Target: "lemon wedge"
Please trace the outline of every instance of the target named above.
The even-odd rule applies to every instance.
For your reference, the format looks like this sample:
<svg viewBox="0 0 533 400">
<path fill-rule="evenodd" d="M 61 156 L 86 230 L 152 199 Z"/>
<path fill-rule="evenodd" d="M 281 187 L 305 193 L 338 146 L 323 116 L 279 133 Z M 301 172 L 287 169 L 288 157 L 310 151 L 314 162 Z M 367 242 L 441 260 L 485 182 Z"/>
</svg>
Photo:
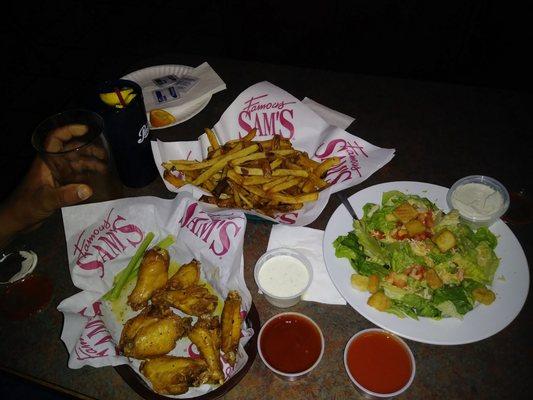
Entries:
<svg viewBox="0 0 533 400">
<path fill-rule="evenodd" d="M 106 104 L 113 107 L 120 108 L 124 108 L 116 92 L 109 92 L 107 93 L 100 93 L 99 96 L 102 101 Z M 136 96 L 134 89 L 130 88 L 125 88 L 120 90 L 120 94 L 126 105 L 128 105 Z"/>
</svg>

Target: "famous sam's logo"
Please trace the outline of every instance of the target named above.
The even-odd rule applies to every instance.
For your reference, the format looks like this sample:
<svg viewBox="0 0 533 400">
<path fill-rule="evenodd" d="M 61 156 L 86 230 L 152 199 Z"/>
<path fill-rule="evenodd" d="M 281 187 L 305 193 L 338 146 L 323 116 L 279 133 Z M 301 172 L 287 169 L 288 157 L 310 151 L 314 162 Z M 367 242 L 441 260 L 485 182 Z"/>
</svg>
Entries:
<svg viewBox="0 0 533 400">
<path fill-rule="evenodd" d="M 334 139 L 321 144 L 314 153 L 314 156 L 322 161 L 327 158 L 334 156 L 339 157 L 340 163 L 328 171 L 325 179 L 332 185 L 357 177 L 362 177 L 360 159 L 369 157 L 365 151 L 364 146 L 355 140 Z"/>
<path fill-rule="evenodd" d="M 119 349 L 114 345 L 112 337 L 101 318 L 102 317 L 101 302 L 95 302 L 92 306 L 83 308 L 79 313 L 82 316 L 88 318 L 80 337 L 74 349 L 77 359 L 81 361 L 91 358 L 101 358 L 115 355 L 119 355 Z"/>
<path fill-rule="evenodd" d="M 263 136 L 280 135 L 285 138 L 291 139 L 294 135 L 293 112 L 293 108 L 289 106 L 297 102 L 271 101 L 267 99 L 268 95 L 264 94 L 256 97 L 252 97 L 244 102 L 244 106 L 238 117 L 238 123 L 240 128 L 239 135 L 240 138 L 244 137 L 251 129 L 257 129 L 257 136 Z"/>
<path fill-rule="evenodd" d="M 116 214 L 112 208 L 106 218 L 96 227 L 89 231 L 86 229 L 81 232 L 74 245 L 73 254 L 76 260 L 76 265 L 83 270 L 95 270 L 99 271 L 99 276 L 103 278 L 104 272 L 104 265 L 107 261 L 111 261 L 121 254 L 129 247 L 135 248 L 143 239 L 144 235 L 140 228 L 134 224 L 130 223 L 123 216 Z"/>
<path fill-rule="evenodd" d="M 231 243 L 238 235 L 242 227 L 242 217 L 236 217 L 229 215 L 220 215 L 208 214 L 204 211 L 198 208 L 198 203 L 191 203 L 187 208 L 183 216 L 180 221 L 180 226 L 185 228 L 209 246 L 209 250 L 214 254 L 221 257 L 225 255 L 231 247 Z"/>
</svg>

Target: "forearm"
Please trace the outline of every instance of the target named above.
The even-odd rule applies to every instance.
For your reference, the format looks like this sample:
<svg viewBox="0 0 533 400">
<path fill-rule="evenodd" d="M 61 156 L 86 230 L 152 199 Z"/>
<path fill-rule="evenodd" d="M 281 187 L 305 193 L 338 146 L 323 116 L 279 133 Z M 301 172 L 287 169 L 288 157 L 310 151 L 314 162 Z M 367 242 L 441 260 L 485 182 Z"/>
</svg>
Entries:
<svg viewBox="0 0 533 400">
<path fill-rule="evenodd" d="M 1 249 L 9 244 L 17 234 L 18 234 L 25 228 L 19 223 L 19 218 L 16 211 L 13 206 L 11 206 L 9 200 L 7 202 L 0 204 L 0 249 Z"/>
</svg>

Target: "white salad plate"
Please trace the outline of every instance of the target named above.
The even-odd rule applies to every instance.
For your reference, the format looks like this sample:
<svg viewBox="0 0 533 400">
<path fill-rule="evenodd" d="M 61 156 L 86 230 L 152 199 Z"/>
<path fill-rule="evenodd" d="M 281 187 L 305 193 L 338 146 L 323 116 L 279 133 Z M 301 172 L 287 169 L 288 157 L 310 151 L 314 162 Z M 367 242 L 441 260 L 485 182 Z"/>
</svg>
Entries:
<svg viewBox="0 0 533 400">
<path fill-rule="evenodd" d="M 332 215 L 326 227 L 323 244 L 323 251 L 326 267 L 333 282 L 341 294 L 356 311 L 368 320 L 380 327 L 407 339 L 425 343 L 441 345 L 459 345 L 483 340 L 499 332 L 512 322 L 522 309 L 527 297 L 529 286 L 529 269 L 523 249 L 515 236 L 503 221 L 498 220 L 489 228 L 499 239 L 495 251 L 500 260 L 500 264 L 495 274 L 492 289 L 496 294 L 496 300 L 489 306 L 479 305 L 465 315 L 463 319 L 445 318 L 438 320 L 427 318 L 412 319 L 408 317 L 400 318 L 395 315 L 379 311 L 367 305 L 369 293 L 359 291 L 351 286 L 350 277 L 354 272 L 347 258 L 336 258 L 333 243 L 338 236 L 345 235 L 352 230 L 352 218 L 344 206 L 340 205 Z M 351 196 L 349 200 L 358 217 L 363 217 L 362 208 L 367 203 L 381 204 L 382 192 L 397 190 L 407 194 L 415 194 L 433 201 L 444 213 L 449 211 L 446 201 L 447 188 L 428 183 L 402 181 L 379 184 L 365 189 Z"/>
<path fill-rule="evenodd" d="M 177 65 L 161 65 L 157 66 L 149 67 L 124 75 L 121 79 L 131 80 L 142 87 L 153 86 L 152 79 L 163 77 L 169 75 L 174 75 L 179 78 L 192 72 L 194 68 L 189 66 Z M 180 106 L 172 107 L 162 107 L 160 108 L 172 114 L 177 120 L 171 124 L 166 125 L 162 127 L 152 127 L 149 120 L 149 111 L 147 107 L 147 117 L 149 126 L 151 130 L 155 130 L 167 128 L 184 122 L 193 117 L 205 108 L 213 96 L 209 95 L 197 99 Z M 147 104 L 145 98 L 145 106 Z"/>
</svg>

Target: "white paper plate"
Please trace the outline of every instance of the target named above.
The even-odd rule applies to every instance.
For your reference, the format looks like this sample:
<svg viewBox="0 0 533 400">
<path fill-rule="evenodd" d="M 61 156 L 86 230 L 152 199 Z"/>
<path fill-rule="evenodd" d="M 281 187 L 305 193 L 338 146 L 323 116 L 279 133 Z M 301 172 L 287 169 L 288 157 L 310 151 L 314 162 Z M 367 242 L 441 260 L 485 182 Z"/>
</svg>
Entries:
<svg viewBox="0 0 533 400">
<path fill-rule="evenodd" d="M 382 328 L 408 339 L 426 343 L 442 345 L 456 345 L 474 342 L 490 337 L 505 328 L 518 315 L 526 300 L 529 287 L 529 273 L 527 261 L 523 249 L 510 229 L 500 219 L 489 228 L 498 238 L 498 244 L 495 251 L 501 261 L 495 276 L 492 288 L 496 294 L 496 301 L 489 306 L 480 305 L 466 315 L 463 320 L 448 318 L 437 321 L 427 318 L 420 318 L 418 321 L 407 317 L 402 319 L 394 315 L 378 311 L 366 304 L 369 294 L 351 288 L 350 277 L 354 271 L 346 258 L 337 258 L 332 243 L 340 235 L 344 235 L 352 230 L 352 219 L 345 207 L 341 204 L 332 215 L 326 227 L 323 244 L 324 257 L 327 269 L 335 285 L 341 294 L 354 309 L 365 318 Z M 369 187 L 351 196 L 348 200 L 360 218 L 363 205 L 369 202 L 380 204 L 382 193 L 391 190 L 397 190 L 407 193 L 420 195 L 434 202 L 441 210 L 449 211 L 446 201 L 447 188 L 427 183 L 411 182 L 390 182 Z"/>
<path fill-rule="evenodd" d="M 131 73 L 124 76 L 121 79 L 131 80 L 138 84 L 142 87 L 148 85 L 153 85 L 152 79 L 168 75 L 176 75 L 178 78 L 191 72 L 194 68 L 188 66 L 178 65 L 162 65 L 158 66 L 148 67 Z M 149 120 L 149 113 L 147 112 L 148 123 L 151 130 L 155 130 L 167 128 L 184 122 L 193 117 L 205 108 L 211 99 L 211 95 L 199 98 L 198 100 L 190 103 L 184 106 L 161 108 L 173 115 L 177 119 L 174 123 L 160 127 L 152 127 Z"/>
</svg>

